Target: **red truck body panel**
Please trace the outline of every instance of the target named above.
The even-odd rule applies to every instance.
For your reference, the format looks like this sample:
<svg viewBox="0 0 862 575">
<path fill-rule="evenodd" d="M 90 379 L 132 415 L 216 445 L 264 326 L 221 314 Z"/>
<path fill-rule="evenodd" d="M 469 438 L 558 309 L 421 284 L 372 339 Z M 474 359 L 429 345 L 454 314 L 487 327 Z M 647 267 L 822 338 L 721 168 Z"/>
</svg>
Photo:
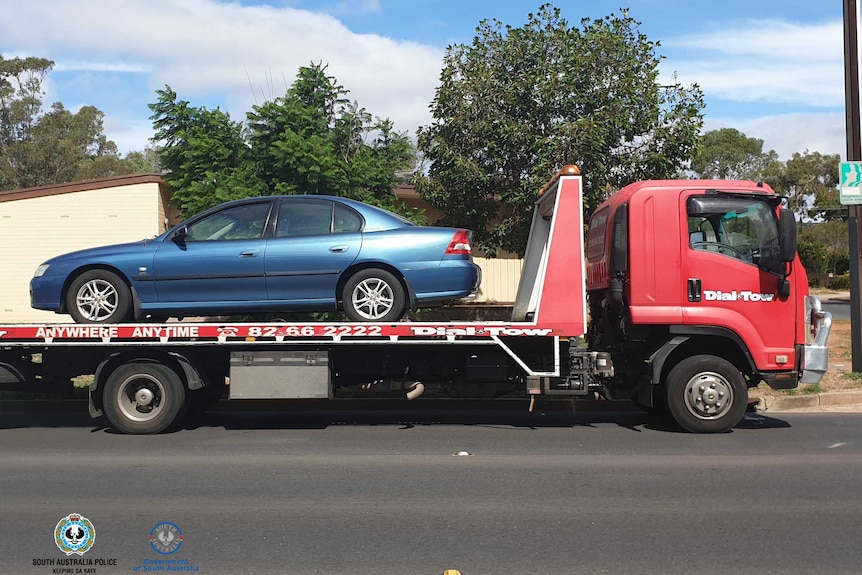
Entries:
<svg viewBox="0 0 862 575">
<path fill-rule="evenodd" d="M 621 206 L 627 206 L 627 277 L 624 288 L 632 323 L 640 325 L 676 325 L 724 328 L 737 335 L 744 343 L 759 370 L 791 370 L 796 364 L 796 344 L 805 343 L 803 315 L 804 295 L 808 294 L 807 276 L 797 256 L 789 270 L 791 297 L 781 298 L 778 294 L 779 276 L 753 264 L 689 245 L 689 225 L 686 205 L 691 196 L 702 196 L 711 191 L 743 195 L 776 197 L 772 188 L 747 181 L 701 180 L 640 181 L 625 187 L 605 201 L 594 214 L 588 238 L 587 267 L 587 291 L 609 288 L 613 238 L 613 221 Z M 689 301 L 688 284 L 694 278 L 701 283 L 704 296 L 700 301 Z"/>
</svg>

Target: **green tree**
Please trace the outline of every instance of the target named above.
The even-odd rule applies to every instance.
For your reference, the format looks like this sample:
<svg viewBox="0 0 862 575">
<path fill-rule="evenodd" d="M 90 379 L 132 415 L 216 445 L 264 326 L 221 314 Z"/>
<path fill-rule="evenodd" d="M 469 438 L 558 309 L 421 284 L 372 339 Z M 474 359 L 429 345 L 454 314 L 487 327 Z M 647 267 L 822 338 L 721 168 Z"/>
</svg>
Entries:
<svg viewBox="0 0 862 575">
<path fill-rule="evenodd" d="M 191 106 L 168 87 L 158 91 L 159 101 L 150 105 L 156 133 L 152 141 L 161 143 L 159 155 L 168 182 L 174 190 L 174 199 L 184 213 L 189 214 L 230 199 L 270 194 L 324 194 L 348 197 L 390 209 L 401 210 L 392 192 L 396 172 L 412 166 L 416 154 L 406 134 L 396 132 L 391 121 L 374 118 L 364 109 L 346 99 L 348 92 L 326 73 L 323 65 L 313 64 L 299 70 L 295 81 L 283 96 L 254 107 L 247 115 L 247 125 L 232 120 L 224 112 Z M 421 214 L 407 214 L 421 220 Z"/>
<path fill-rule="evenodd" d="M 416 154 L 406 134 L 396 132 L 390 119 L 373 118 L 364 108 L 346 98 L 349 92 L 336 82 L 335 78 L 326 75 L 326 66 L 313 64 L 299 70 L 295 81 L 284 96 L 255 107 L 248 115 L 249 140 L 256 158 L 261 158 L 261 177 L 274 192 L 292 194 L 325 194 L 348 197 L 390 209 L 398 210 L 392 191 L 396 172 L 412 165 Z"/>
<path fill-rule="evenodd" d="M 840 158 L 838 154 L 824 154 L 807 151 L 801 153 L 797 152 L 786 162 L 774 164 L 764 175 L 764 179 L 779 193 L 788 197 L 792 207 L 800 219 L 818 221 L 838 219 L 846 219 L 847 209 L 840 204 L 838 181 Z"/>
<path fill-rule="evenodd" d="M 265 194 L 266 188 L 258 173 L 258 168 L 251 151 L 243 138 L 242 124 L 234 121 L 223 111 L 190 106 L 188 101 L 179 100 L 176 93 L 167 85 L 164 90 L 157 90 L 158 101 L 150 106 L 155 133 L 153 141 L 162 143 L 159 153 L 160 163 L 166 171 L 165 179 L 173 190 L 172 199 L 184 214 L 192 214 L 226 201 Z"/>
<path fill-rule="evenodd" d="M 808 273 L 824 273 L 843 274 L 849 270 L 849 233 L 847 221 L 835 219 L 830 221 L 815 223 L 807 223 L 800 226 L 799 231 L 799 252 Z M 816 267 L 811 268 L 812 260 L 805 258 L 802 246 L 807 244 L 817 246 L 818 251 Z"/>
<path fill-rule="evenodd" d="M 829 256 L 825 246 L 817 242 L 804 239 L 804 234 L 800 234 L 801 236 L 798 242 L 797 249 L 803 265 L 809 274 L 826 274 L 829 270 Z"/>
<path fill-rule="evenodd" d="M 743 179 L 760 180 L 768 169 L 779 160 L 774 150 L 763 152 L 763 140 L 749 137 L 734 128 L 707 131 L 700 139 L 691 163 L 691 170 L 703 179 Z"/>
<path fill-rule="evenodd" d="M 104 114 L 95 107 L 85 106 L 73 114 L 57 101 L 47 113 L 42 110 L 42 84 L 54 64 L 49 60 L 33 57 L 4 60 L 0 55 L 0 189 L 10 189 L 62 183 L 85 177 L 98 177 L 128 172 L 118 155 L 116 145 L 103 134 Z"/>
<path fill-rule="evenodd" d="M 556 170 L 569 163 L 580 165 L 585 177 L 585 209 L 594 209 L 611 191 L 638 179 L 672 177 L 691 156 L 702 122 L 703 98 L 698 86 L 661 85 L 658 79 L 658 43 L 649 41 L 626 12 L 593 21 L 584 18 L 578 26 L 570 26 L 561 16 L 560 10 L 546 3 L 520 29 L 492 20 L 481 21 L 472 44 L 447 47 L 439 86 L 431 106 L 434 122 L 418 132 L 419 149 L 431 163 L 427 174 L 417 177 L 417 189 L 424 198 L 445 214 L 442 223 L 473 228 L 475 243 L 492 255 L 498 246 L 520 254 L 524 252 L 535 194 Z"/>
</svg>

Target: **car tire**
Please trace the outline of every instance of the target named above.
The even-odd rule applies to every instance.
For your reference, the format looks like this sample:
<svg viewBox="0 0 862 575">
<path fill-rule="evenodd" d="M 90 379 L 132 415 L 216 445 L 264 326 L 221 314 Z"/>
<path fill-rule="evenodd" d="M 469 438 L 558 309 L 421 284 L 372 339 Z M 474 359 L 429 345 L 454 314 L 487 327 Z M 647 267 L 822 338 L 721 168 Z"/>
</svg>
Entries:
<svg viewBox="0 0 862 575">
<path fill-rule="evenodd" d="M 685 430 L 695 433 L 721 433 L 729 430 L 741 421 L 747 407 L 747 385 L 740 371 L 730 362 L 720 357 L 704 354 L 685 358 L 672 368 L 667 377 L 667 405 L 671 416 Z"/>
<path fill-rule="evenodd" d="M 66 294 L 66 305 L 68 312 L 76 323 L 118 323 L 127 319 L 131 310 L 131 294 L 129 288 L 123 280 L 116 274 L 106 270 L 89 270 L 79 275 L 72 281 Z"/>
<path fill-rule="evenodd" d="M 404 288 L 398 279 L 392 274 L 384 270 L 371 268 L 362 270 L 351 276 L 345 285 L 342 296 L 344 311 L 350 320 L 361 322 L 382 322 L 399 321 L 406 311 L 406 300 Z"/>
<path fill-rule="evenodd" d="M 178 374 L 166 365 L 154 362 L 138 362 L 119 366 L 108 377 L 105 383 L 102 398 L 105 415 L 113 427 L 119 431 L 129 434 L 153 434 L 162 432 L 178 421 L 185 409 L 186 399 L 185 388 Z"/>
</svg>

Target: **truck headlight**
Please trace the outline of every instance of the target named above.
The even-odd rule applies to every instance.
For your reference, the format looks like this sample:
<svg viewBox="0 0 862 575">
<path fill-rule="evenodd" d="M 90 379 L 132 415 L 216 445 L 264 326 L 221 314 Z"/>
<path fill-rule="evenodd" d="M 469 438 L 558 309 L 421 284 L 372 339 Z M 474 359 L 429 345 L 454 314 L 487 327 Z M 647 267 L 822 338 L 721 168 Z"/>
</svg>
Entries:
<svg viewBox="0 0 862 575">
<path fill-rule="evenodd" d="M 42 265 L 38 266 L 34 274 L 34 277 L 39 277 L 43 276 L 48 269 L 49 268 L 49 264 L 40 264 Z"/>
</svg>

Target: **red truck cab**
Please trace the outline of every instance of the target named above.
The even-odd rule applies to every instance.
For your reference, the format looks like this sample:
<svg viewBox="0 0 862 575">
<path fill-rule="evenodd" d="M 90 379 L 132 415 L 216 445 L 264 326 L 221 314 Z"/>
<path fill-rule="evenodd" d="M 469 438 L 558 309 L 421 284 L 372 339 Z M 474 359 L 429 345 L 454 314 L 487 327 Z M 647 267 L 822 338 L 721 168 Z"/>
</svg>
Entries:
<svg viewBox="0 0 862 575">
<path fill-rule="evenodd" d="M 586 283 L 590 316 L 587 338 L 590 348 L 612 352 L 618 377 L 628 378 L 637 392 L 637 402 L 652 409 L 674 396 L 662 387 L 671 383 L 684 386 L 683 400 L 675 409 L 684 409 L 705 425 L 722 412 L 722 394 L 741 393 L 724 375 L 729 363 L 742 374 L 748 388 L 764 381 L 774 388 L 794 388 L 799 382 L 818 383 L 828 367 L 826 342 L 832 317 L 820 310 L 820 301 L 809 293 L 807 275 L 796 252 L 796 223 L 792 212 L 769 186 L 749 181 L 675 180 L 671 181 L 641 181 L 625 187 L 605 201 L 591 216 L 586 245 Z M 675 376 L 671 372 L 685 359 L 699 356 L 698 366 Z"/>
</svg>

